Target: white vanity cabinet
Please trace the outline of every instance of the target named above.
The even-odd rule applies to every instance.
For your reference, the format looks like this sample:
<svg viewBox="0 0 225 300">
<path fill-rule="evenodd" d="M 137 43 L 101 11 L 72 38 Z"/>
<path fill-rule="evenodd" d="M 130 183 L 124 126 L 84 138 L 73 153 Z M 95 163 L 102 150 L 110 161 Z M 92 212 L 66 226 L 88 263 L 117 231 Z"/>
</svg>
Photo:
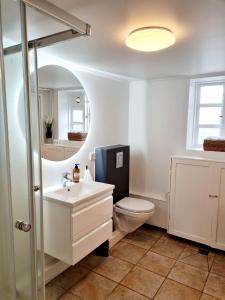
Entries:
<svg viewBox="0 0 225 300">
<path fill-rule="evenodd" d="M 86 187 L 90 190 L 88 193 L 84 192 L 84 196 L 72 198 L 68 193 L 68 201 L 67 201 L 63 189 L 61 189 L 58 193 L 50 193 L 44 194 L 44 247 L 45 253 L 58 259 L 70 265 L 73 265 L 79 261 L 105 241 L 111 238 L 112 234 L 113 201 L 112 194 L 114 186 L 100 183 L 93 182 L 93 185 L 98 187 L 92 190 L 91 185 Z M 85 189 L 84 183 L 79 183 L 73 187 L 75 188 L 77 193 Z M 64 196 L 60 196 L 63 190 Z"/>
<path fill-rule="evenodd" d="M 169 207 L 169 224 L 168 233 L 205 244 L 215 248 L 225 250 L 225 162 L 215 161 L 197 158 L 177 157 L 172 157 L 171 174 L 171 185 Z"/>
</svg>

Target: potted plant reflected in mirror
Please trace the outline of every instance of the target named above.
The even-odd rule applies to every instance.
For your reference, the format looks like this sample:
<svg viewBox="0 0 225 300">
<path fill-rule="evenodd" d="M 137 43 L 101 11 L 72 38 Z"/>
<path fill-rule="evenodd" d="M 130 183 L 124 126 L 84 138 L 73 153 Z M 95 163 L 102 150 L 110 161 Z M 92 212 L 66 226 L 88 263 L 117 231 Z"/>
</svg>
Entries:
<svg viewBox="0 0 225 300">
<path fill-rule="evenodd" d="M 46 132 L 45 130 L 46 143 L 52 143 L 53 131 L 53 119 L 48 118 L 48 120 L 47 118 L 45 122 L 45 126 Z"/>
</svg>

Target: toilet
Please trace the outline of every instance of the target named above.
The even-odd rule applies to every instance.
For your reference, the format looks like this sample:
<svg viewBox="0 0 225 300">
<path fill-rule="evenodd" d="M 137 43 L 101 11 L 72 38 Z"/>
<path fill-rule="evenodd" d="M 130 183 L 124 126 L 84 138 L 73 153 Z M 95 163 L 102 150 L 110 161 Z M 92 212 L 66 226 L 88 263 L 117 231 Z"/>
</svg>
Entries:
<svg viewBox="0 0 225 300">
<path fill-rule="evenodd" d="M 142 225 L 154 214 L 155 210 L 155 206 L 152 202 L 142 199 L 129 197 L 125 197 L 114 204 L 114 223 L 115 229 L 120 231 L 124 233 L 129 233 L 134 231 Z"/>
<path fill-rule="evenodd" d="M 115 186 L 113 194 L 113 220 L 115 229 L 125 234 L 134 231 L 148 221 L 152 217 L 155 212 L 155 205 L 150 201 L 138 198 L 129 197 L 129 191 L 130 159 L 130 145 L 114 145 L 96 148 L 95 151 L 95 180 L 101 182 L 112 184 Z"/>
</svg>

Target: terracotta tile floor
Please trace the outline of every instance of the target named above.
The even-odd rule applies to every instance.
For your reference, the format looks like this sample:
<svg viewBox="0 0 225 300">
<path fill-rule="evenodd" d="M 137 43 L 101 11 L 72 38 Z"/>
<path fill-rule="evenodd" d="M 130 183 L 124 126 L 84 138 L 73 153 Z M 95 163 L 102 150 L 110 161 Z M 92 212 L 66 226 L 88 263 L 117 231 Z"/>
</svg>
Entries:
<svg viewBox="0 0 225 300">
<path fill-rule="evenodd" d="M 46 300 L 138 300 L 145 300 L 149 299 L 162 300 L 225 300 L 225 255 L 221 254 L 217 254 L 212 251 L 207 255 L 199 253 L 198 247 L 190 242 L 186 242 L 169 236 L 162 231 L 154 229 L 149 226 L 143 226 L 135 232 L 127 236 L 110 250 L 110 256 L 106 258 L 89 255 L 75 266 L 70 268 L 56 278 L 46 286 Z"/>
</svg>

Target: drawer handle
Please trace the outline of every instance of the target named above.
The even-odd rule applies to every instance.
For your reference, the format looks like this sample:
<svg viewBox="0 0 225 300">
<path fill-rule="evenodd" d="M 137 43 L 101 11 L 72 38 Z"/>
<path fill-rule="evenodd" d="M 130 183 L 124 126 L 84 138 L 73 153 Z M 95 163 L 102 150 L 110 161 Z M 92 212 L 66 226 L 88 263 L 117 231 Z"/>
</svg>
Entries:
<svg viewBox="0 0 225 300">
<path fill-rule="evenodd" d="M 209 198 L 218 198 L 218 196 L 216 195 L 211 195 L 210 193 Z"/>
</svg>

